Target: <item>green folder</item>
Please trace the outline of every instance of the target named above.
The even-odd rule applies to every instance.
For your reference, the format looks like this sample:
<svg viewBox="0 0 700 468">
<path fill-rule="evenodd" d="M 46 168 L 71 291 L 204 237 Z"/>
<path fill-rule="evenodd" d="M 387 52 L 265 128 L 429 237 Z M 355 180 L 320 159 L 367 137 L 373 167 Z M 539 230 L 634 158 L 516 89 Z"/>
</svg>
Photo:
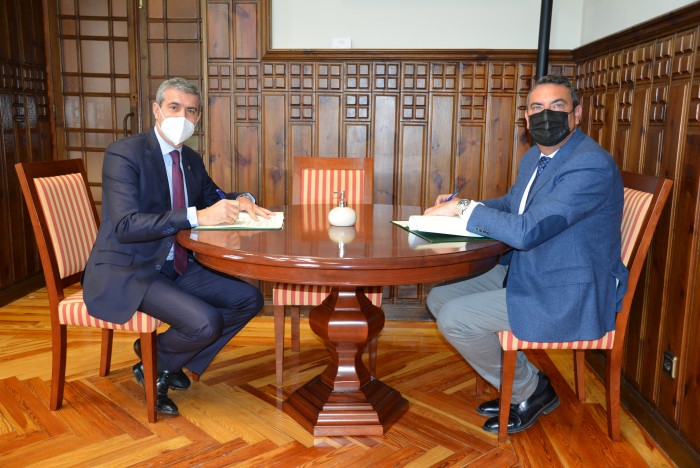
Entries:
<svg viewBox="0 0 700 468">
<path fill-rule="evenodd" d="M 413 234 L 432 243 L 464 242 L 472 242 L 488 240 L 493 240 L 490 238 L 484 237 L 464 236 L 460 236 L 448 234 L 428 232 L 423 231 L 411 230 L 408 227 L 408 221 L 398 220 L 391 220 L 392 223 Z"/>
</svg>

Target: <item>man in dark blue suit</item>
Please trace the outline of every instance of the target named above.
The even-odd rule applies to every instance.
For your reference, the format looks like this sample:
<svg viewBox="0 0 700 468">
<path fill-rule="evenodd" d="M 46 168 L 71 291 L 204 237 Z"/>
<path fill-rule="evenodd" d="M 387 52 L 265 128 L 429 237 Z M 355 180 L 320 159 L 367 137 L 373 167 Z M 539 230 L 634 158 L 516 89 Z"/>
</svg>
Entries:
<svg viewBox="0 0 700 468">
<path fill-rule="evenodd" d="M 615 327 L 615 318 L 626 289 L 628 273 L 621 260 L 621 225 L 623 205 L 623 187 L 620 173 L 611 155 L 577 128 L 582 111 L 575 90 L 563 76 L 546 76 L 537 81 L 527 98 L 526 120 L 530 134 L 537 144 L 522 157 L 516 181 L 507 194 L 501 197 L 477 202 L 440 195 L 435 206 L 425 211 L 430 215 L 460 216 L 466 230 L 502 241 L 514 248 L 502 264 L 481 276 L 438 286 L 430 292 L 427 302 L 441 332 L 479 374 L 500 389 L 501 348 L 495 331 L 510 330 L 521 340 L 546 342 L 598 339 Z M 517 359 L 508 432 L 518 432 L 530 427 L 540 415 L 554 410 L 560 402 L 547 377 L 519 351 Z M 477 412 L 490 417 L 483 426 L 486 431 L 498 433 L 498 399 L 479 405 Z"/>
<path fill-rule="evenodd" d="M 269 217 L 269 211 L 256 205 L 254 197 L 248 193 L 223 194 L 207 173 L 201 157 L 183 143 L 192 135 L 201 115 L 201 93 L 195 85 L 181 78 L 172 78 L 160 84 L 152 109 L 156 123 L 154 128 L 144 133 L 116 141 L 107 148 L 103 164 L 103 196 L 101 225 L 83 277 L 84 298 L 91 316 L 124 324 L 138 309 L 170 325 L 169 329 L 157 336 L 157 412 L 179 415 L 177 405 L 167 396 L 168 389 L 187 389 L 191 383 L 182 370 L 184 366 L 200 375 L 218 353 L 263 307 L 263 297 L 257 288 L 241 280 L 211 270 L 199 264 L 174 240 L 177 231 L 198 226 L 235 222 L 241 210 L 246 211 L 256 220 L 258 216 Z M 143 384 L 143 367 L 140 361 L 133 368 L 136 379 Z M 140 358 L 140 343 L 137 339 L 134 348 Z"/>
</svg>

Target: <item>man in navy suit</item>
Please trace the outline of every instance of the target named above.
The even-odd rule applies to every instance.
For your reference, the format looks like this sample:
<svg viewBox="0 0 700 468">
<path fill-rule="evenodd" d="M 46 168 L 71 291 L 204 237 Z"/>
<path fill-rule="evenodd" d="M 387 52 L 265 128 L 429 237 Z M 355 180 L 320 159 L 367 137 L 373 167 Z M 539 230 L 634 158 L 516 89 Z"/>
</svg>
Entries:
<svg viewBox="0 0 700 468">
<path fill-rule="evenodd" d="M 168 389 L 187 389 L 191 383 L 182 370 L 184 366 L 200 375 L 218 353 L 263 307 L 263 297 L 257 288 L 241 280 L 211 270 L 199 264 L 174 240 L 177 231 L 198 226 L 235 222 L 241 210 L 246 211 L 256 220 L 258 216 L 269 217 L 269 211 L 256 205 L 254 197 L 248 193 L 223 194 L 207 173 L 201 157 L 183 143 L 192 135 L 201 115 L 201 95 L 197 86 L 181 78 L 172 78 L 160 84 L 152 110 L 156 123 L 154 128 L 144 133 L 116 141 L 107 148 L 103 164 L 103 196 L 101 224 L 83 276 L 84 298 L 91 316 L 124 324 L 138 309 L 170 325 L 169 329 L 157 336 L 157 412 L 179 415 L 177 405 L 167 396 Z M 140 361 L 133 368 L 136 379 L 143 384 L 143 367 Z M 133 347 L 140 359 L 140 343 L 138 339 Z"/>
<path fill-rule="evenodd" d="M 519 339 L 534 341 L 596 340 L 614 328 L 616 315 L 626 288 L 628 273 L 621 260 L 621 225 L 623 205 L 623 187 L 619 171 L 611 155 L 577 128 L 582 111 L 575 90 L 565 77 L 545 76 L 536 82 L 527 99 L 526 120 L 530 134 L 536 143 L 522 158 L 516 182 L 505 196 L 479 202 L 463 199 L 447 200 L 449 195 L 438 195 L 436 205 L 425 211 L 427 215 L 460 216 L 468 231 L 502 241 L 514 248 L 497 267 L 479 277 L 438 285 L 428 294 L 427 304 L 444 336 L 481 376 L 500 389 L 501 348 L 495 331 L 511 329 Z M 516 367 L 508 432 L 513 433 L 528 429 L 541 414 L 547 414 L 559 406 L 559 400 L 547 377 L 519 351 Z M 489 432 L 498 433 L 498 399 L 480 404 L 476 412 L 490 417 L 482 427 Z"/>
</svg>

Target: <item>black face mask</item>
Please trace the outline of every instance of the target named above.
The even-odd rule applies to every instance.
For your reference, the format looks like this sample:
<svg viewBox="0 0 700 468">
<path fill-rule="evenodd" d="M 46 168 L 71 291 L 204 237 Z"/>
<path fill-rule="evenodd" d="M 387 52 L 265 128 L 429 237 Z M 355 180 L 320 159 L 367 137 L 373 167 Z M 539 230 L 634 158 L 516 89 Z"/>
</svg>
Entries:
<svg viewBox="0 0 700 468">
<path fill-rule="evenodd" d="M 568 125 L 568 116 L 571 112 L 555 111 L 546 108 L 545 110 L 529 116 L 529 132 L 533 139 L 540 145 L 548 147 L 555 146 L 564 140 L 571 132 Z"/>
</svg>

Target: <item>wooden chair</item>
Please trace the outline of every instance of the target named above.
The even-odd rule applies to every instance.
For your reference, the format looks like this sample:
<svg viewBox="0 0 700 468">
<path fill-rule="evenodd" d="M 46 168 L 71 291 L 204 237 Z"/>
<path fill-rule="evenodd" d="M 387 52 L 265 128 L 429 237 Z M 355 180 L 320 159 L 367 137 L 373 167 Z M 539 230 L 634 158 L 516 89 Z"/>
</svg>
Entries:
<svg viewBox="0 0 700 468">
<path fill-rule="evenodd" d="M 312 205 L 337 203 L 339 197 L 333 193 L 344 189 L 348 206 L 354 207 L 362 203 L 372 203 L 373 195 L 373 160 L 368 158 L 295 157 L 293 163 L 292 204 Z M 291 345 L 293 351 L 299 352 L 300 306 L 318 306 L 328 295 L 332 288 L 325 286 L 316 286 L 282 283 L 276 283 L 273 288 L 273 301 L 275 336 L 276 372 L 276 384 L 281 387 L 283 380 L 284 338 L 285 306 L 291 306 Z M 370 301 L 377 307 L 381 307 L 382 287 L 368 287 L 365 292 Z M 370 372 L 374 375 L 376 368 L 377 338 L 368 342 Z"/>
<path fill-rule="evenodd" d="M 499 429 L 498 438 L 501 443 L 506 441 L 511 398 L 517 351 L 529 349 L 570 349 L 574 351 L 574 368 L 576 392 L 580 402 L 585 402 L 585 350 L 592 349 L 604 350 L 606 354 L 606 390 L 608 433 L 612 441 L 620 441 L 620 387 L 622 356 L 629 315 L 635 292 L 654 232 L 670 192 L 672 184 L 672 180 L 627 172 L 622 172 L 624 187 L 624 204 L 622 226 L 622 259 L 629 270 L 628 288 L 623 300 L 622 307 L 616 318 L 616 328 L 597 340 L 562 342 L 532 342 L 520 340 L 510 331 L 497 332 L 503 351 L 503 361 L 499 410 Z M 485 382 L 481 377 L 477 375 L 477 395 L 481 393 Z"/>
<path fill-rule="evenodd" d="M 15 166 L 34 231 L 48 292 L 52 327 L 52 376 L 50 406 L 51 410 L 58 410 L 62 406 L 65 380 L 67 337 L 67 325 L 102 328 L 102 338 L 100 376 L 109 375 L 114 330 L 126 330 L 140 333 L 143 362 L 147 412 L 149 422 L 156 422 L 155 402 L 156 398 L 156 331 L 162 322 L 138 311 L 127 323 L 120 324 L 103 321 L 89 315 L 83 299 L 82 290 L 66 297 L 64 289 L 79 282 L 96 237 L 99 220 L 81 159 L 59 161 L 20 163 Z"/>
</svg>

